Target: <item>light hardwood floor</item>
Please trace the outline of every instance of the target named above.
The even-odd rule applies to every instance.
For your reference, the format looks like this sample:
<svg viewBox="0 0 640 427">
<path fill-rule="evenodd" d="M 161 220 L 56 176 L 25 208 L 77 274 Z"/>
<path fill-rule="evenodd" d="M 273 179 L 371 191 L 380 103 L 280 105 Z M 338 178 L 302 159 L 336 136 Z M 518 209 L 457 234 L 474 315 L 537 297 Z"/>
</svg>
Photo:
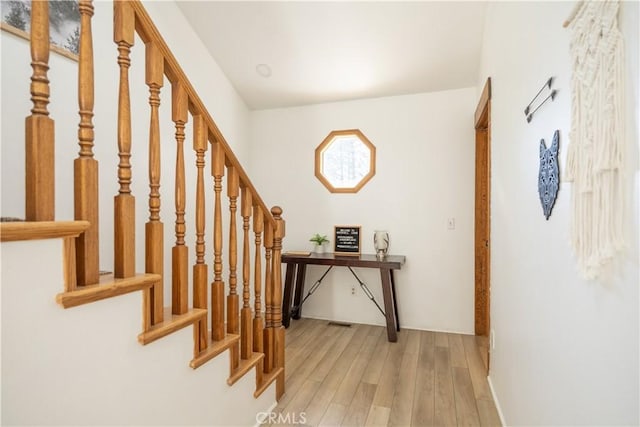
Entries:
<svg viewBox="0 0 640 427">
<path fill-rule="evenodd" d="M 347 327 L 329 325 L 327 321 L 312 319 L 293 320 L 286 332 L 286 392 L 273 412 L 280 415 L 280 422 L 293 421 L 311 426 L 498 426 L 500 422 L 486 379 L 486 369 L 476 337 L 463 335 L 402 329 L 397 343 L 389 343 L 384 327 L 357 324 Z"/>
</svg>

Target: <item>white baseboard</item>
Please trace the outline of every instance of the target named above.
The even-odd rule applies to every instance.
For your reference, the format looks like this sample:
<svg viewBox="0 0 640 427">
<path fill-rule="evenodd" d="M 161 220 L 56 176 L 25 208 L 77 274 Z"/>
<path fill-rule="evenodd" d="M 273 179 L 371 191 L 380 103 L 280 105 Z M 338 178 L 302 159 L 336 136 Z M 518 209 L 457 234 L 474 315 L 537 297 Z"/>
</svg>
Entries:
<svg viewBox="0 0 640 427">
<path fill-rule="evenodd" d="M 427 329 L 423 327 L 416 327 L 409 325 L 405 325 L 401 324 L 401 330 L 406 329 L 413 330 L 434 332 L 443 333 L 449 333 L 463 335 L 475 335 L 473 331 L 463 331 L 444 329 Z M 365 323 L 342 319 L 332 318 L 331 319 L 324 317 L 312 314 L 302 316 L 302 318 L 306 318 L 310 319 L 328 321 L 335 321 L 345 323 L 358 324 L 362 324 L 374 326 L 381 326 L 386 328 L 386 323 L 382 322 L 378 323 Z"/>
<path fill-rule="evenodd" d="M 487 376 L 487 380 L 490 388 L 491 394 L 493 398 L 495 406 L 499 416 L 502 426 L 507 426 L 506 422 L 505 421 L 501 407 L 493 386 L 490 376 Z"/>
</svg>

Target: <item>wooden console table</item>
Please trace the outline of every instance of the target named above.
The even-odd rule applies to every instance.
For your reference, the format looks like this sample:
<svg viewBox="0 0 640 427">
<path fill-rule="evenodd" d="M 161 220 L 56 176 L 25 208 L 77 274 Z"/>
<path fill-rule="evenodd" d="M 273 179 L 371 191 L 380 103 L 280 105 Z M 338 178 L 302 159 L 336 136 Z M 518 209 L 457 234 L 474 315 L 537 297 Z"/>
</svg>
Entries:
<svg viewBox="0 0 640 427">
<path fill-rule="evenodd" d="M 290 323 L 290 318 L 299 319 L 302 313 L 302 303 L 315 291 L 331 268 L 335 266 L 347 267 L 354 276 L 367 296 L 371 299 L 386 318 L 388 341 L 397 342 L 397 333 L 400 329 L 396 299 L 395 284 L 393 270 L 399 270 L 405 262 L 405 256 L 389 255 L 383 260 L 378 260 L 375 255 L 363 254 L 356 256 L 344 256 L 331 253 L 303 255 L 297 255 L 285 253 L 282 256 L 282 262 L 287 264 L 283 299 L 282 316 L 283 326 L 288 327 Z M 351 267 L 375 268 L 380 270 L 384 303 L 384 311 L 378 304 L 364 282 L 360 280 Z M 306 265 L 323 265 L 329 267 L 318 281 L 312 286 L 303 300 Z"/>
</svg>

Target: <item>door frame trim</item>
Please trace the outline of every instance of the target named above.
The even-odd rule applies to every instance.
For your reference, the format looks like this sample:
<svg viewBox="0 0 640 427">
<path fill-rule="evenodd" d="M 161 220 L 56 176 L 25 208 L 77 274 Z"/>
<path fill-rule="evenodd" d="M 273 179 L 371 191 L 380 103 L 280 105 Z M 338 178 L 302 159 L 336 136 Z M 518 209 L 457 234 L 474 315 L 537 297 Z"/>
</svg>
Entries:
<svg viewBox="0 0 640 427">
<path fill-rule="evenodd" d="M 485 262 L 486 276 L 486 298 L 478 298 L 479 290 L 478 283 L 476 279 L 478 274 L 477 251 L 477 227 L 480 225 L 478 211 L 476 210 L 474 214 L 474 329 L 476 335 L 490 336 L 490 289 L 491 280 L 490 267 L 491 251 L 490 246 L 491 224 L 491 112 L 491 78 L 488 78 L 484 87 L 474 114 L 474 122 L 476 151 L 475 162 L 476 171 L 480 165 L 478 154 L 478 142 L 479 133 L 485 133 L 486 143 L 486 179 L 487 183 L 486 194 L 487 192 L 486 209 L 486 245 L 487 249 Z M 474 197 L 477 210 L 478 203 L 478 197 L 476 193 Z M 474 186 L 477 191 L 477 182 Z"/>
</svg>

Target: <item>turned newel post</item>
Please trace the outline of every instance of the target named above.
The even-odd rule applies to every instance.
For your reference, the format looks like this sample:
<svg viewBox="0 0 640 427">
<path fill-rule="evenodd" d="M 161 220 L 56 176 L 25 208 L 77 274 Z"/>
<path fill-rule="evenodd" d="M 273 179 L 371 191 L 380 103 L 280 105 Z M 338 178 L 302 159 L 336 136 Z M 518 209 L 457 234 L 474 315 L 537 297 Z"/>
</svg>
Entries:
<svg viewBox="0 0 640 427">
<path fill-rule="evenodd" d="M 272 271 L 272 327 L 277 328 L 282 327 L 282 280 L 281 263 L 282 243 L 285 233 L 285 221 L 281 218 L 282 210 L 280 207 L 276 206 L 270 209 L 276 224 L 274 232 L 274 238 L 272 264 L 273 264 Z"/>
<path fill-rule="evenodd" d="M 271 221 L 265 221 L 264 237 L 265 255 L 265 306 L 265 322 L 263 334 L 263 344 L 265 357 L 264 360 L 264 373 L 270 373 L 274 366 L 273 341 L 273 326 L 272 313 L 273 309 L 272 304 L 273 295 L 272 268 L 272 253 L 274 242 L 274 229 Z M 267 214 L 265 214 L 266 219 L 271 217 Z"/>
<path fill-rule="evenodd" d="M 117 172 L 119 187 L 118 193 L 114 199 L 114 274 L 116 278 L 132 277 L 135 273 L 135 199 L 131 193 L 131 181 L 132 177 L 130 160 L 131 154 L 131 113 L 128 70 L 130 66 L 130 50 L 134 43 L 134 13 L 127 1 L 114 1 L 114 40 L 117 45 L 118 53 L 117 61 L 120 68 L 118 103 L 118 117 L 117 136 L 119 163 Z"/>
<path fill-rule="evenodd" d="M 48 14 L 49 6 L 47 1 L 33 1 L 31 7 L 31 37 L 30 42 L 32 75 L 30 89 L 32 104 L 31 115 L 26 118 L 25 125 L 25 215 L 27 221 L 51 221 L 55 219 L 55 203 L 54 122 L 49 116 L 48 107 L 50 94 L 49 81 L 47 77 L 50 45 L 49 38 L 49 19 Z"/>
<path fill-rule="evenodd" d="M 78 133 L 78 137 L 80 149 L 78 158 L 74 160 L 74 216 L 76 220 L 87 220 L 91 225 L 76 239 L 76 260 L 78 285 L 96 284 L 99 280 L 99 234 L 98 163 L 95 159 L 93 151 L 94 141 L 94 127 L 92 122 L 94 105 L 94 69 L 91 19 L 94 13 L 93 1 L 89 0 L 79 0 L 80 26 L 78 95 L 80 120 Z"/>
<path fill-rule="evenodd" d="M 276 380 L 276 399 L 279 399 L 284 393 L 284 377 L 285 355 L 285 331 L 282 325 L 282 270 L 281 265 L 282 243 L 285 233 L 285 221 L 281 218 L 282 210 L 280 207 L 276 206 L 270 209 L 276 224 L 274 235 L 273 258 L 272 279 L 273 283 L 272 290 L 273 294 L 272 301 L 272 323 L 274 330 L 274 360 L 273 362 L 274 368 L 282 368 L 283 370 Z"/>
<path fill-rule="evenodd" d="M 145 226 L 145 272 L 163 275 L 164 251 L 164 226 L 160 219 L 160 209 L 161 205 L 160 192 L 161 161 L 159 113 L 160 99 L 160 91 L 164 82 L 164 59 L 157 45 L 153 42 L 147 42 L 145 46 L 145 79 L 149 89 L 150 120 L 149 135 L 149 219 Z M 162 321 L 164 317 L 164 307 L 163 284 L 161 280 L 148 291 L 148 301 L 151 317 L 151 324 L 154 325 Z"/>
</svg>

